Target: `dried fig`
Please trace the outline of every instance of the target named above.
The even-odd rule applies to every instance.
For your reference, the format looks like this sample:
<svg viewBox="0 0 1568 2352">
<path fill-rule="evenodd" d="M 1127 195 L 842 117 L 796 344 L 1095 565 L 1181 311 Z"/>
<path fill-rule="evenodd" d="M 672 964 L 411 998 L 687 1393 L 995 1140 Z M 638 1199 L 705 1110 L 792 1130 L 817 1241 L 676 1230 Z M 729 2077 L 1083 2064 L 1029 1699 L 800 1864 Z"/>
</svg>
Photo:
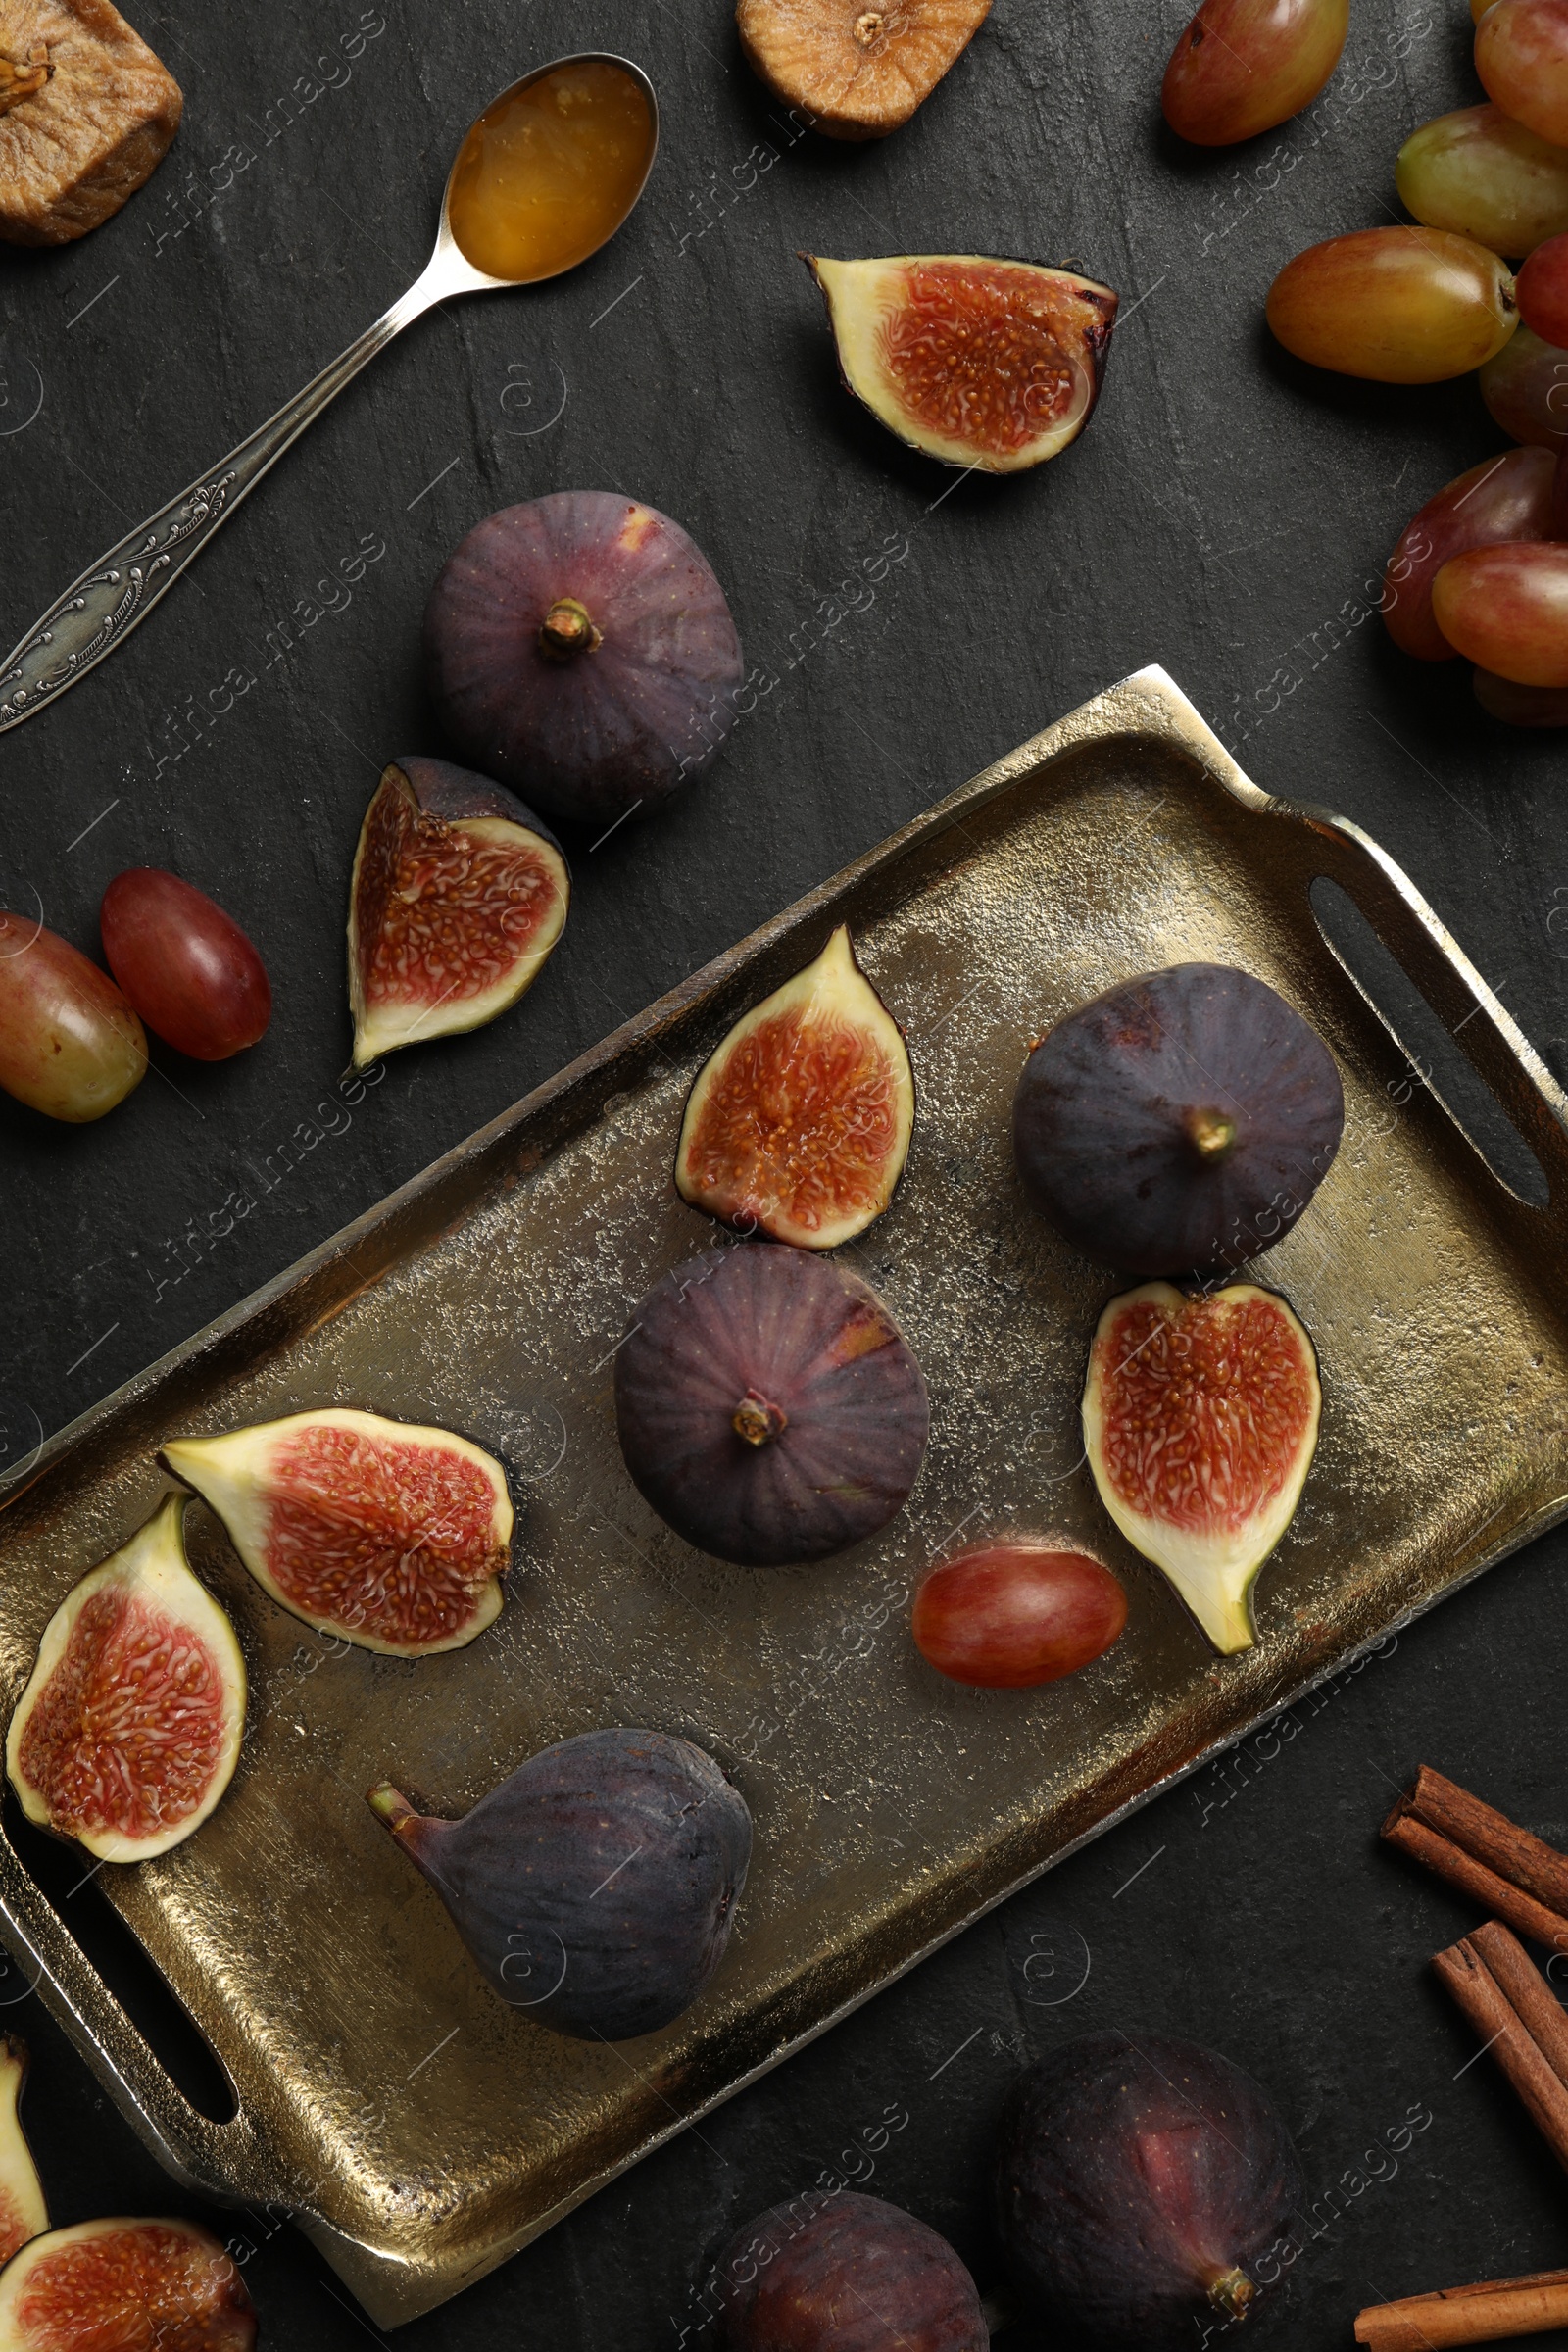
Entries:
<svg viewBox="0 0 1568 2352">
<path fill-rule="evenodd" d="M 812 1250 L 831 1250 L 859 1235 L 886 1208 L 906 1162 L 914 1117 L 914 1083 L 902 1033 L 857 962 L 847 927 L 840 925 L 819 956 L 739 1021 L 702 1070 L 686 1105 L 676 1159 L 676 1185 L 683 1199 L 734 1227 Z"/>
<path fill-rule="evenodd" d="M 444 761 L 411 756 L 387 766 L 362 825 L 352 877 L 348 935 L 350 996 L 355 1025 L 354 1067 L 362 1069 L 397 1048 L 483 1026 L 516 1002 L 537 977 L 564 929 L 569 897 L 568 871 L 557 842 L 507 789 Z"/>
<path fill-rule="evenodd" d="M 75 1586 L 46 1627 L 33 1670 L 11 1721 L 6 1745 L 6 1770 L 27 1818 L 109 1861 L 131 1862 L 162 1853 L 190 1836 L 219 1803 L 235 1770 L 243 1732 L 247 1685 L 243 1658 L 228 1618 L 188 1568 L 181 1534 L 187 1496 L 173 1494 L 130 1540 Z"/>
<path fill-rule="evenodd" d="M 882 137 L 905 124 L 963 52 L 989 13 L 992 0 L 738 0 L 737 24 L 747 61 L 782 103 L 807 115 L 815 130 L 839 140 L 861 141 Z"/>
<path fill-rule="evenodd" d="M 1290 1525 L 1315 1452 L 1322 1402 L 1314 1348 L 1303 1326 L 1279 1295 L 1241 1283 L 1194 1297 L 1156 1281 L 1110 1300 L 1097 1327 L 1082 1406 L 1087 1455 L 1102 1501 L 1128 1541 L 1162 1570 L 1216 1648 L 1227 1655 L 1255 1643 L 1250 1599 L 1258 1572 Z"/>
<path fill-rule="evenodd" d="M 492 1622 L 502 1606 L 500 1579 L 508 1564 L 514 1514 L 501 1465 L 474 1444 L 444 1430 L 392 1421 L 368 1412 L 332 1406 L 214 1437 L 169 1441 L 159 1459 L 205 1499 L 222 1521 L 243 1563 L 272 1598 L 314 1627 L 384 1655 L 419 1656 L 465 1646 Z"/>
<path fill-rule="evenodd" d="M 1096 405 L 1119 298 L 1112 290 L 1066 270 L 974 255 L 916 255 L 874 260 L 838 261 L 806 255 L 825 299 L 843 380 L 890 431 L 919 451 L 949 465 L 1000 473 L 1030 468 L 1056 455 L 1082 432 Z"/>
<path fill-rule="evenodd" d="M 146 181 L 166 154 L 179 125 L 183 97 L 172 76 L 108 0 L 0 0 L 0 240 L 30 246 L 58 245 L 81 237 L 110 218 Z"/>
</svg>

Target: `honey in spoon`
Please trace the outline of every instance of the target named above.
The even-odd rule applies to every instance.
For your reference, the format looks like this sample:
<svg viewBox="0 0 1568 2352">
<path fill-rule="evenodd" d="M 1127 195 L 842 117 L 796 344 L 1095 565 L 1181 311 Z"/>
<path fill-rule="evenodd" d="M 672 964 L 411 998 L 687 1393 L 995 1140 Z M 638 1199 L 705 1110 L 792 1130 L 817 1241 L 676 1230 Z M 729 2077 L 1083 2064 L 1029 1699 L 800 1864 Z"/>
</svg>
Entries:
<svg viewBox="0 0 1568 2352">
<path fill-rule="evenodd" d="M 612 60 L 591 58 L 565 63 L 506 92 L 476 121 L 464 142 L 451 177 L 446 209 L 451 234 L 469 265 L 492 277 L 515 283 L 541 280 L 566 270 L 595 252 L 621 223 L 637 198 L 649 170 L 656 133 L 652 110 L 641 83 Z"/>
</svg>

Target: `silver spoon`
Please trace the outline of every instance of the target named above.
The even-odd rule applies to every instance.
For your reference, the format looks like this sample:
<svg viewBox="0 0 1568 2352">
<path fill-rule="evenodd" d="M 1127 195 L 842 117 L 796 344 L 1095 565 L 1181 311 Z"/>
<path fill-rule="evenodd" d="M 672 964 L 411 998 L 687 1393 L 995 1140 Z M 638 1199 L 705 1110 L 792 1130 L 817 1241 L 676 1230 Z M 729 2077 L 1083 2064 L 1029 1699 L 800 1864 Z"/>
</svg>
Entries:
<svg viewBox="0 0 1568 2352">
<path fill-rule="evenodd" d="M 659 119 L 655 89 L 642 70 L 622 57 L 595 52 L 575 55 L 537 69 L 499 94 L 468 131 L 447 180 L 437 240 L 429 264 L 416 281 L 329 367 L 228 455 L 97 560 L 44 613 L 0 665 L 0 732 L 20 724 L 53 701 L 116 649 L 154 607 L 262 477 L 365 365 L 424 312 L 451 296 L 541 281 L 588 258 L 624 222 L 642 193 L 658 148 Z M 517 277 L 489 275 L 470 263 L 452 234 L 452 199 L 465 159 L 498 110 L 544 78 L 587 64 L 616 68 L 640 89 L 648 108 L 647 162 L 618 214 L 593 246 Z"/>
</svg>

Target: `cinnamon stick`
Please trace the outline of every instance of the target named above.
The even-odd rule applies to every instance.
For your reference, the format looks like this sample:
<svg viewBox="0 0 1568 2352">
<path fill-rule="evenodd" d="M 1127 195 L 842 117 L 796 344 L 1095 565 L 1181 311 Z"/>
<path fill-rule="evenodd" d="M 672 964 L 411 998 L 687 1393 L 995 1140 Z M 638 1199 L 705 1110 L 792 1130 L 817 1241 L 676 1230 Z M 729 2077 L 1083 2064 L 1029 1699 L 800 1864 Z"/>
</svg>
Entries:
<svg viewBox="0 0 1568 2352">
<path fill-rule="evenodd" d="M 1515 2014 L 1559 2080 L 1568 2086 L 1568 2019 L 1551 1986 L 1508 1929 L 1494 1920 L 1472 1932 L 1466 1940 L 1478 1954 Z"/>
<path fill-rule="evenodd" d="M 1568 2271 L 1554 2271 L 1512 2279 L 1491 2280 L 1370 2307 L 1358 2314 L 1354 2331 L 1356 2341 L 1373 2352 L 1444 2352 L 1444 2348 L 1513 2338 L 1568 2325 Z"/>
<path fill-rule="evenodd" d="M 1564 2169 L 1568 2171 L 1568 2088 L 1508 1999 L 1471 1937 L 1436 1955 L 1433 1965 L 1443 1983 L 1495 2059 Z M 1516 1944 L 1513 1948 L 1527 1969 L 1532 1965 Z M 1543 1983 L 1542 1989 L 1548 2001 L 1553 1998 Z"/>
<path fill-rule="evenodd" d="M 1414 1818 L 1561 1918 L 1568 1919 L 1568 1857 L 1431 1768 L 1421 1766 L 1413 1789 L 1396 1804 L 1384 1831 L 1387 1837 L 1403 1815 Z"/>
</svg>

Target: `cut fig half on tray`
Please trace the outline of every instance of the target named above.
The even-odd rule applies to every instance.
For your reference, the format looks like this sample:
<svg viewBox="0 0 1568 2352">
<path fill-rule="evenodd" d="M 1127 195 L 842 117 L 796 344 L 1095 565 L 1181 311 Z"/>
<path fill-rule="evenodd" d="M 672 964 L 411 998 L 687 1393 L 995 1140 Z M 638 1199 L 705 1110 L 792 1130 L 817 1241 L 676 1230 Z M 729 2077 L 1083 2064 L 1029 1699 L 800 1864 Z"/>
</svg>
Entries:
<svg viewBox="0 0 1568 2352">
<path fill-rule="evenodd" d="M 493 1622 L 502 1605 L 501 1578 L 509 1563 L 514 1511 L 502 1466 L 474 1443 L 442 1429 L 409 1424 L 351 1408 L 327 1407 L 219 1436 L 169 1441 L 159 1455 L 166 1467 L 196 1491 L 221 1520 L 244 1565 L 275 1601 L 312 1626 L 376 1653 L 416 1657 L 465 1646 Z"/>
<path fill-rule="evenodd" d="M 821 134 L 847 142 L 881 138 L 906 123 L 959 58 L 990 12 L 991 0 L 738 0 L 736 21 L 747 62 L 785 106 L 800 110 Z"/>
<path fill-rule="evenodd" d="M 21 2123 L 20 2104 L 29 2061 L 25 2045 L 14 2035 L 0 2035 L 0 2264 L 8 2261 L 23 2245 L 50 2229 L 50 2220 L 42 2186 Z"/>
<path fill-rule="evenodd" d="M 735 1228 L 812 1250 L 828 1250 L 858 1237 L 886 1207 L 905 1166 L 914 1119 L 914 1081 L 901 1031 L 856 959 L 847 926 L 840 925 L 816 959 L 742 1018 L 706 1064 L 688 1100 L 677 1152 L 676 1186 L 684 1200 Z"/>
<path fill-rule="evenodd" d="M 58 2230 L 33 2239 L 0 2271 L 0 2352 L 252 2352 L 258 2336 L 254 2308 L 233 2258 L 211 2232 L 185 2220 L 114 2217 Z"/>
<path fill-rule="evenodd" d="M 133 1537 L 73 1588 L 46 1627 L 33 1670 L 11 1720 L 6 1744 L 7 1775 L 28 1819 L 110 1862 L 135 1862 L 166 1851 L 189 1837 L 218 1805 L 233 1775 L 243 1735 L 247 1687 L 243 1657 L 227 1616 L 187 1566 L 181 1530 L 188 1496 L 172 1494 Z"/>
<path fill-rule="evenodd" d="M 569 875 L 558 842 L 508 789 L 443 760 L 408 756 L 388 765 L 364 819 L 354 862 L 348 930 L 350 998 L 355 1027 L 353 1066 L 361 1070 L 397 1048 L 481 1027 L 514 1004 L 532 984 L 562 935 L 569 903 Z"/>
<path fill-rule="evenodd" d="M 1112 1299 L 1102 1314 L 1093 1344 L 1082 1410 L 1088 1460 L 1102 1502 L 1128 1541 L 1162 1571 L 1216 1648 L 1226 1655 L 1255 1644 L 1250 1598 L 1258 1573 L 1291 1523 L 1315 1452 L 1322 1404 L 1316 1358 L 1309 1335 L 1281 1296 L 1244 1283 L 1194 1296 L 1155 1281 Z"/>
<path fill-rule="evenodd" d="M 860 260 L 805 257 L 825 299 L 844 383 L 889 430 L 912 447 L 950 466 L 1000 473 L 1029 469 L 1055 456 L 1082 432 L 1096 407 L 1119 298 L 1111 289 L 1066 269 L 975 255 L 919 255 Z"/>
<path fill-rule="evenodd" d="M 743 1565 L 778 1566 L 817 1560 L 874 1534 L 901 1510 L 920 1473 L 929 1428 L 929 1403 L 920 1368 L 887 1309 L 867 1285 L 836 1263 L 786 1247 L 756 1243 L 708 1251 L 668 1272 L 640 1306 L 616 1354 L 615 1408 L 623 1459 L 644 1499 L 686 1541 L 716 1557 Z"/>
</svg>

